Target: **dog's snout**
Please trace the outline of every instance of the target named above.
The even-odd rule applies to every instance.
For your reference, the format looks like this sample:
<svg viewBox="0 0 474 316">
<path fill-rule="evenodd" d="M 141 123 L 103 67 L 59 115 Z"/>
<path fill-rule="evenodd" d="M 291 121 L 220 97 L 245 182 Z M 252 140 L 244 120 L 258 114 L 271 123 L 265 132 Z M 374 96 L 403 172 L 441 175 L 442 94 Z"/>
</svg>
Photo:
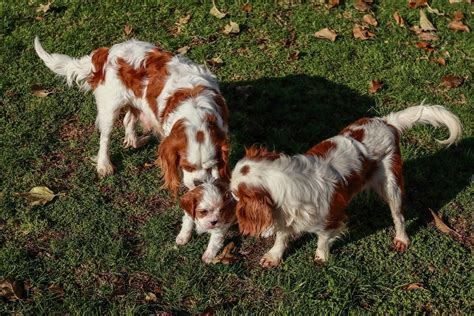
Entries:
<svg viewBox="0 0 474 316">
<path fill-rule="evenodd" d="M 216 220 L 213 221 L 211 221 L 211 225 L 214 226 L 219 222 Z"/>
<path fill-rule="evenodd" d="M 205 181 L 200 180 L 193 180 L 193 184 L 196 186 L 202 185 L 201 184 Z"/>
</svg>

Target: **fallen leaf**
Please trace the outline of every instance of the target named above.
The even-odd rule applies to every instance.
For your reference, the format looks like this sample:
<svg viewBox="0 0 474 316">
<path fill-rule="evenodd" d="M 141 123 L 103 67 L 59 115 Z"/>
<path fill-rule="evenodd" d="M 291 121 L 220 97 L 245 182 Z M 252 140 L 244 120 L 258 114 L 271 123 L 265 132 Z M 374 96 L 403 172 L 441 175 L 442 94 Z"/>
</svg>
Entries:
<svg viewBox="0 0 474 316">
<path fill-rule="evenodd" d="M 156 302 L 158 301 L 157 296 L 153 293 L 152 292 L 148 292 L 145 296 L 145 301 L 148 302 Z"/>
<path fill-rule="evenodd" d="M 127 23 L 124 27 L 124 32 L 126 36 L 127 34 L 127 36 L 131 34 L 133 30 L 133 28 Z"/>
<path fill-rule="evenodd" d="M 448 26 L 451 30 L 458 31 L 466 32 L 470 32 L 470 30 L 468 26 L 463 24 L 463 22 L 461 21 L 451 21 Z"/>
<path fill-rule="evenodd" d="M 38 8 L 37 7 L 36 12 L 41 12 L 45 13 L 49 10 L 51 5 L 54 1 L 48 1 L 48 3 L 44 4 L 40 4 Z"/>
<path fill-rule="evenodd" d="M 464 19 L 464 15 L 463 12 L 459 11 L 456 11 L 453 13 L 453 17 L 455 21 L 461 21 Z"/>
<path fill-rule="evenodd" d="M 156 163 L 144 163 L 143 168 L 146 169 L 150 169 L 156 167 Z"/>
<path fill-rule="evenodd" d="M 57 284 L 50 284 L 52 285 L 48 286 L 48 291 L 53 295 L 59 297 L 64 297 L 65 292 L 63 288 Z"/>
<path fill-rule="evenodd" d="M 231 242 L 225 246 L 221 253 L 214 258 L 212 262 L 213 264 L 220 263 L 225 264 L 229 264 L 234 262 L 238 260 L 238 259 L 233 253 L 232 255 L 232 251 L 235 247 L 235 242 Z"/>
<path fill-rule="evenodd" d="M 451 4 L 462 3 L 462 2 L 471 3 L 471 0 L 449 0 L 450 5 Z"/>
<path fill-rule="evenodd" d="M 431 45 L 430 43 L 424 42 L 417 42 L 416 45 L 416 47 L 423 49 L 428 52 L 432 52 L 434 49 Z"/>
<path fill-rule="evenodd" d="M 45 97 L 52 93 L 53 93 L 53 89 L 46 88 L 38 85 L 32 85 L 31 87 L 31 91 L 34 96 L 41 97 Z"/>
<path fill-rule="evenodd" d="M 410 290 L 419 289 L 423 289 L 424 287 L 423 283 L 417 282 L 413 283 L 411 283 L 407 284 L 402 287 L 405 290 Z"/>
<path fill-rule="evenodd" d="M 189 51 L 190 47 L 188 46 L 184 46 L 178 49 L 177 50 L 178 53 L 182 55 L 184 55 Z"/>
<path fill-rule="evenodd" d="M 21 193 L 19 193 L 19 195 L 25 197 L 28 201 L 31 206 L 40 205 L 44 205 L 49 202 L 53 200 L 56 195 L 48 188 L 44 186 L 39 186 L 41 187 L 36 187 L 32 188 L 29 192 Z"/>
<path fill-rule="evenodd" d="M 418 34 L 419 39 L 425 41 L 434 41 L 439 40 L 439 38 L 436 34 L 427 32 L 420 32 L 422 33 Z"/>
<path fill-rule="evenodd" d="M 422 30 L 425 31 L 436 31 L 436 29 L 433 25 L 429 20 L 426 15 L 422 9 L 420 9 L 420 19 L 419 23 Z"/>
<path fill-rule="evenodd" d="M 403 27 L 405 26 L 405 22 L 403 18 L 400 15 L 398 11 L 396 11 L 393 13 L 393 17 L 395 20 L 397 25 Z"/>
<path fill-rule="evenodd" d="M 367 30 L 368 29 L 364 27 L 357 24 L 355 24 L 353 28 L 353 34 L 354 38 L 361 40 L 367 40 L 372 38 L 376 35 L 375 34 Z"/>
<path fill-rule="evenodd" d="M 442 78 L 441 85 L 447 87 L 445 88 L 452 89 L 458 87 L 463 84 L 464 80 L 462 77 L 453 75 L 446 75 Z M 435 214 L 431 209 L 430 211 L 432 212 L 434 218 L 436 223 L 436 219 Z"/>
<path fill-rule="evenodd" d="M 230 21 L 229 24 L 226 25 L 223 30 L 223 33 L 227 35 L 232 34 L 238 34 L 240 31 L 239 24 L 238 24 L 234 22 Z"/>
<path fill-rule="evenodd" d="M 426 6 L 427 4 L 427 0 L 409 0 L 408 3 L 408 7 L 412 9 L 413 9 Z"/>
<path fill-rule="evenodd" d="M 179 18 L 177 24 L 179 25 L 183 25 L 188 24 L 189 21 L 191 17 L 191 14 L 188 14 Z"/>
<path fill-rule="evenodd" d="M 378 25 L 378 21 L 371 15 L 369 14 L 367 14 L 363 16 L 363 21 L 368 24 L 373 26 L 377 26 Z"/>
<path fill-rule="evenodd" d="M 218 66 L 223 64 L 224 63 L 222 59 L 219 57 L 214 57 L 210 59 L 206 62 L 212 66 Z"/>
<path fill-rule="evenodd" d="M 419 35 L 421 32 L 422 34 L 422 32 L 421 28 L 417 25 L 413 25 L 415 26 L 410 27 L 410 30 L 414 32 L 415 34 Z"/>
<path fill-rule="evenodd" d="M 42 16 L 37 16 L 36 15 L 35 20 L 40 21 L 44 20 L 44 17 Z"/>
<path fill-rule="evenodd" d="M 250 3 L 245 3 L 247 4 L 243 5 L 242 10 L 243 11 L 247 13 L 253 12 L 252 11 L 253 7 L 252 6 Z"/>
<path fill-rule="evenodd" d="M 327 4 L 327 8 L 330 9 L 336 7 L 340 5 L 340 0 L 329 0 Z"/>
<path fill-rule="evenodd" d="M 316 38 L 325 39 L 329 40 L 333 42 L 336 40 L 337 34 L 337 33 L 332 30 L 328 28 L 324 28 L 314 33 L 314 35 Z"/>
<path fill-rule="evenodd" d="M 359 11 L 361 12 L 365 12 L 369 10 L 371 7 L 371 2 L 364 0 L 356 0 L 356 3 L 354 4 L 354 8 Z"/>
<path fill-rule="evenodd" d="M 222 19 L 228 14 L 222 12 L 218 9 L 217 8 L 215 4 L 214 0 L 212 2 L 212 7 L 209 13 L 214 16 L 218 18 L 218 19 Z"/>
<path fill-rule="evenodd" d="M 440 57 L 438 58 L 432 58 L 431 61 L 439 64 L 443 66 L 447 63 L 446 62 L 444 58 Z"/>
<path fill-rule="evenodd" d="M 434 8 L 431 8 L 427 3 L 427 9 L 429 13 L 435 14 L 439 16 L 444 16 L 444 13 L 440 12 L 438 9 Z"/>
<path fill-rule="evenodd" d="M 12 279 L 13 278 L 7 278 L 3 279 L 0 279 L 0 297 L 2 297 L 8 300 L 9 301 L 14 301 L 21 300 L 25 298 L 25 294 L 24 283 L 20 281 Z"/>
<path fill-rule="evenodd" d="M 368 92 L 372 94 L 376 93 L 376 92 L 382 88 L 384 84 L 382 82 L 375 80 L 371 80 L 369 84 L 369 87 Z"/>
</svg>

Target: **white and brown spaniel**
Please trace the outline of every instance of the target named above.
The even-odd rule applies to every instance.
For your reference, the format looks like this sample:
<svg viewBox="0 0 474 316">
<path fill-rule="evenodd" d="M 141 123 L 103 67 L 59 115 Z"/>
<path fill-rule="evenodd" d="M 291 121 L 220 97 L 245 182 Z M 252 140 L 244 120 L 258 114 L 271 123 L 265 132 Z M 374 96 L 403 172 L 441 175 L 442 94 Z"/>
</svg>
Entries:
<svg viewBox="0 0 474 316">
<path fill-rule="evenodd" d="M 439 143 L 450 145 L 460 137 L 462 129 L 459 119 L 453 114 L 441 106 L 425 106 L 423 104 L 392 113 L 382 118 L 363 118 L 345 128 L 336 136 L 326 140 L 311 148 L 303 155 L 289 156 L 254 147 L 248 149 L 244 158 L 237 163 L 231 177 L 231 191 L 237 201 L 236 214 L 240 230 L 245 235 L 261 236 L 269 231 L 277 232 L 274 246 L 265 254 L 260 263 L 264 268 L 278 265 L 282 259 L 290 235 L 305 232 L 316 233 L 318 237 L 318 244 L 315 255 L 315 261 L 324 261 L 328 259 L 330 245 L 339 235 L 345 226 L 346 215 L 345 210 L 352 198 L 361 191 L 367 188 L 372 188 L 388 203 L 395 226 L 394 249 L 401 252 L 405 250 L 409 244 L 409 239 L 406 233 L 402 208 L 403 176 L 399 140 L 403 131 L 418 123 L 427 123 L 435 126 L 444 125 L 449 129 L 450 135 L 448 139 Z"/>
<path fill-rule="evenodd" d="M 176 239 L 177 245 L 185 245 L 190 239 L 195 224 L 198 235 L 206 232 L 211 235 L 207 248 L 201 259 L 206 263 L 210 263 L 218 253 L 223 245 L 225 236 L 227 231 L 235 222 L 235 201 L 230 194 L 228 181 L 220 180 L 208 180 L 181 196 L 180 205 L 185 212 L 182 222 L 182 227 Z"/>
<path fill-rule="evenodd" d="M 135 40 L 131 40 L 105 48 L 96 49 L 90 54 L 79 58 L 75 58 L 60 54 L 50 54 L 45 51 L 36 36 L 34 44 L 37 54 L 52 71 L 66 78 L 69 85 L 75 82 L 84 90 L 92 90 L 96 100 L 98 112 L 96 123 L 100 133 L 100 146 L 97 157 L 97 173 L 102 177 L 112 174 L 114 169 L 109 157 L 109 142 L 114 121 L 122 108 L 127 110 L 124 120 L 125 134 L 124 143 L 126 147 L 139 147 L 148 141 L 149 135 L 138 137 L 135 128 L 139 121 L 146 132 L 151 132 L 161 137 L 158 153 L 158 161 L 164 175 L 164 186 L 176 193 L 180 185 L 181 175 L 185 186 L 191 189 L 208 178 L 228 178 L 228 109 L 220 92 L 215 76 L 204 67 L 196 64 L 181 55 L 176 55 L 162 50 L 150 43 Z"/>
</svg>

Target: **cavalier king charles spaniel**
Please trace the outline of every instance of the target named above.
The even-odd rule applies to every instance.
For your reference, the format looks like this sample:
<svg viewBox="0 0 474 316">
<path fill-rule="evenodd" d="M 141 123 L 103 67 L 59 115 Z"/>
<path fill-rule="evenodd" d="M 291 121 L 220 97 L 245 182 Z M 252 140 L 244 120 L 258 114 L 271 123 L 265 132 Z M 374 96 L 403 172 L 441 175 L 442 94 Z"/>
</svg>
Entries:
<svg viewBox="0 0 474 316">
<path fill-rule="evenodd" d="M 202 260 L 206 263 L 211 263 L 214 258 L 223 246 L 225 235 L 228 230 L 235 222 L 235 201 L 230 194 L 228 181 L 220 180 L 208 180 L 181 196 L 180 205 L 185 212 L 182 222 L 182 227 L 176 239 L 177 245 L 184 245 L 190 240 L 195 223 L 197 232 L 200 234 L 206 232 L 211 234 L 207 249 L 202 256 Z"/>
<path fill-rule="evenodd" d="M 124 120 L 125 136 L 124 143 L 125 147 L 139 147 L 148 141 L 151 133 L 161 137 L 158 153 L 158 162 L 164 175 L 164 186 L 176 194 L 179 188 L 181 177 L 184 185 L 190 189 L 209 178 L 228 178 L 228 112 L 226 104 L 220 93 L 215 76 L 204 67 L 196 64 L 183 56 L 164 51 L 150 43 L 135 40 L 131 40 L 109 47 L 98 48 L 88 55 L 78 58 L 60 54 L 50 54 L 44 50 L 37 36 L 34 42 L 36 52 L 50 70 L 65 77 L 70 86 L 74 81 L 84 90 L 93 90 L 98 110 L 96 124 L 100 132 L 100 145 L 97 157 L 97 171 L 100 177 L 112 174 L 114 169 L 109 156 L 110 137 L 114 121 L 122 109 L 126 109 Z M 135 128 L 138 122 L 142 125 L 145 135 L 138 137 Z"/>
<path fill-rule="evenodd" d="M 429 124 L 435 126 L 444 125 L 449 129 L 450 137 L 439 143 L 451 145 L 460 137 L 462 130 L 461 124 L 457 116 L 440 106 L 426 106 L 422 104 L 379 118 L 363 118 L 346 127 L 336 136 L 328 139 L 311 148 L 303 155 L 290 156 L 255 147 L 246 150 L 246 156 L 236 164 L 231 176 L 231 192 L 237 201 L 236 214 L 240 230 L 244 235 L 261 236 L 271 231 L 276 232 L 275 244 L 263 257 L 259 263 L 264 267 L 276 266 L 281 262 L 290 235 L 305 232 L 316 233 L 318 238 L 315 261 L 322 262 L 327 261 L 331 243 L 337 238 L 345 226 L 346 215 L 345 209 L 356 194 L 367 188 L 374 189 L 386 202 L 389 206 L 395 227 L 394 249 L 402 253 L 410 243 L 405 228 L 402 203 L 403 184 L 402 161 L 399 144 L 402 132 L 418 123 Z"/>
</svg>

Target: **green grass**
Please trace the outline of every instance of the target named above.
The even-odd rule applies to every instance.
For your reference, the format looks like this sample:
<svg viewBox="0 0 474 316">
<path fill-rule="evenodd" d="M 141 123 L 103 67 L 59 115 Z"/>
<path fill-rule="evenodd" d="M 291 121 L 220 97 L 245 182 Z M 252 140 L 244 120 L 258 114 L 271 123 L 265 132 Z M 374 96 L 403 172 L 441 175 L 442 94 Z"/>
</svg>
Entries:
<svg viewBox="0 0 474 316">
<path fill-rule="evenodd" d="M 474 43 L 472 33 L 456 33 L 447 29 L 450 14 L 459 9 L 469 23 L 472 9 L 469 4 L 449 5 L 447 1 L 430 1 L 432 7 L 445 12 L 447 16 L 428 15 L 438 29 L 439 41 L 434 42 L 435 52 L 430 55 L 414 45 L 419 39 L 407 29 L 396 26 L 391 14 L 397 9 L 409 24 L 418 24 L 418 10 L 407 9 L 406 1 L 377 1 L 372 9 L 379 23 L 374 40 L 361 42 L 352 39 L 352 25 L 364 15 L 353 9 L 351 0 L 330 11 L 310 3 L 287 6 L 268 1 L 254 4 L 251 14 L 241 11 L 243 3 L 219 2 L 218 6 L 231 15 L 220 21 L 209 14 L 210 4 L 198 1 L 136 2 L 56 1 L 45 15 L 34 12 L 40 1 L 6 1 L 1 2 L 0 101 L 0 278 L 10 277 L 27 282 L 29 288 L 26 299 L 12 303 L 0 298 L 0 313 L 103 313 L 148 314 L 160 311 L 199 313 L 210 307 L 218 313 L 302 314 L 373 313 L 428 313 L 459 314 L 472 312 L 474 297 L 472 268 L 474 264 L 471 246 L 437 231 L 429 222 L 428 207 L 440 212 L 451 226 L 468 236 L 473 230 L 473 90 L 472 79 Z M 155 159 L 156 142 L 138 150 L 122 149 L 123 129 L 115 128 L 111 150 L 117 173 L 99 181 L 88 158 L 98 150 L 98 134 L 93 127 L 96 111 L 92 95 L 68 87 L 42 64 L 31 46 L 35 35 L 39 35 L 46 50 L 78 56 L 129 38 L 122 32 L 126 22 L 133 27 L 133 37 L 159 44 L 172 52 L 185 45 L 192 47 L 186 56 L 200 63 L 219 56 L 225 63 L 212 69 L 218 77 L 231 114 L 232 164 L 242 156 L 244 147 L 257 142 L 291 154 L 303 151 L 361 116 L 381 115 L 416 104 L 427 98 L 427 102 L 445 105 L 460 117 L 466 130 L 459 145 L 444 149 L 433 140 L 447 136 L 445 130 L 419 126 L 407 132 L 402 139 L 406 186 L 405 208 L 412 245 L 404 255 L 390 250 L 393 227 L 387 206 L 372 195 L 361 195 L 349 206 L 349 233 L 334 245 L 330 261 L 323 267 L 311 263 L 317 238 L 306 235 L 295 241 L 280 267 L 267 271 L 258 267 L 258 258 L 272 245 L 270 240 L 241 239 L 235 231 L 228 238 L 237 241 L 244 258 L 234 265 L 205 265 L 199 260 L 207 242 L 207 236 L 194 237 L 188 246 L 177 248 L 174 243 L 182 212 L 167 191 L 160 191 L 159 169 L 142 167 Z M 30 207 L 16 192 L 24 192 L 41 184 L 64 194 L 45 206 Z M 467 78 L 462 86 L 448 91 L 439 86 L 442 77 L 450 73 Z M 341 34 L 334 43 L 313 38 L 313 33 L 327 26 Z M 46 99 L 33 96 L 29 88 L 35 83 L 56 89 Z M 219 32 L 230 19 L 240 24 L 242 33 L 228 37 Z M 373 79 L 384 81 L 384 88 L 374 95 L 367 94 L 368 82 Z M 176 21 L 188 13 L 193 16 L 177 35 Z M 424 289 L 405 291 L 404 284 L 422 281 Z M 447 63 L 444 67 L 423 58 L 445 56 Z M 64 289 L 64 295 L 56 295 L 47 289 L 53 283 Z M 157 302 L 144 302 L 147 292 L 157 293 Z M 295 51 L 301 52 L 297 61 L 287 58 Z M 344 18 L 343 11 L 353 14 L 351 19 Z M 241 86 L 252 86 L 244 93 Z"/>
</svg>

